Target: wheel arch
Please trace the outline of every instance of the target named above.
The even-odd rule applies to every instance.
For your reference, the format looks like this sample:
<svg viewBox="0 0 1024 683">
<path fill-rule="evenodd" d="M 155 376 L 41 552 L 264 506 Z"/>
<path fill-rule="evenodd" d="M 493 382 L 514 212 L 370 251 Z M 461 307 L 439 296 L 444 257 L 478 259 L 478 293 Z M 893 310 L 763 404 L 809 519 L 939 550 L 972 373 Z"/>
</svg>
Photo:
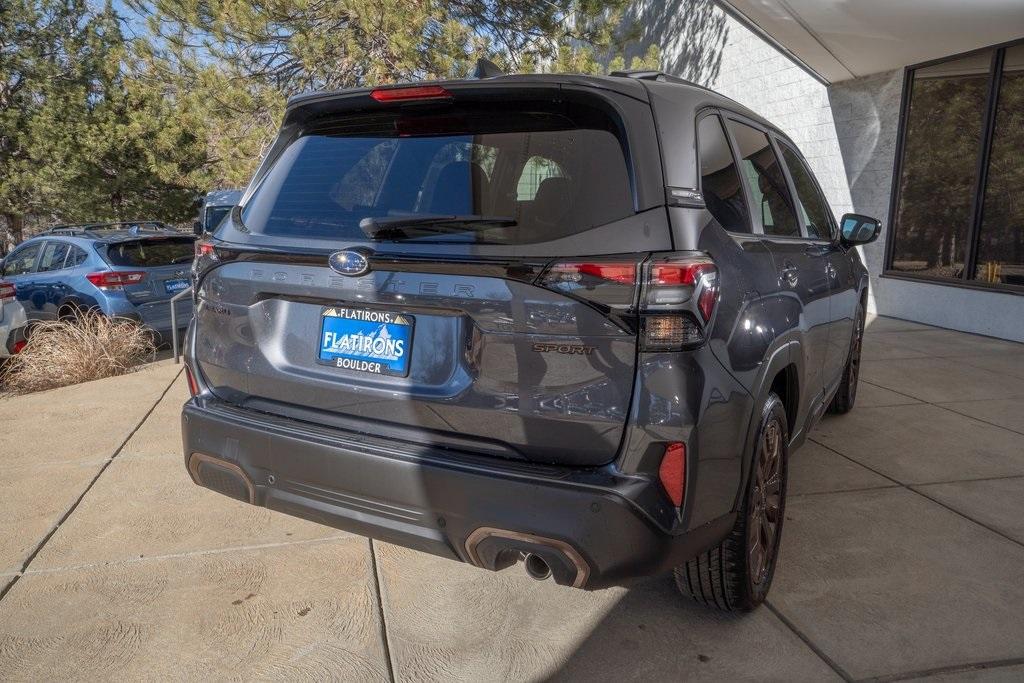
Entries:
<svg viewBox="0 0 1024 683">
<path fill-rule="evenodd" d="M 763 370 L 759 373 L 754 389 L 751 393 L 754 399 L 752 413 L 745 442 L 745 449 L 739 488 L 736 492 L 733 507 L 734 511 L 739 509 L 741 497 L 746 490 L 753 462 L 754 445 L 760 428 L 762 415 L 770 394 L 778 394 L 786 413 L 787 428 L 791 440 L 798 418 L 803 386 L 802 354 L 799 340 L 792 340 L 779 345 L 765 360 Z M 790 450 L 797 448 L 800 443 L 790 442 Z"/>
</svg>

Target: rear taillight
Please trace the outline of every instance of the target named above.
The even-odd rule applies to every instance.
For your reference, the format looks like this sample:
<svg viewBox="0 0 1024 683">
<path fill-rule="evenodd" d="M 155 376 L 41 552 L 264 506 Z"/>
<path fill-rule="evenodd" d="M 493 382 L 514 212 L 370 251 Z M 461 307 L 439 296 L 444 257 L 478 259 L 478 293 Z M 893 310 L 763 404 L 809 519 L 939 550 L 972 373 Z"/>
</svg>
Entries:
<svg viewBox="0 0 1024 683">
<path fill-rule="evenodd" d="M 27 345 L 27 340 L 19 340 L 13 345 L 12 352 L 13 354 L 17 354 L 21 352 Z"/>
<path fill-rule="evenodd" d="M 6 303 L 13 300 L 16 294 L 16 288 L 13 283 L 5 282 L 0 282 L 0 304 Z"/>
<path fill-rule="evenodd" d="M 701 255 L 673 255 L 654 258 L 644 265 L 644 277 L 640 295 L 641 329 L 641 345 L 646 350 L 680 350 L 700 346 L 706 339 L 705 331 L 713 316 L 718 301 L 719 287 L 718 270 L 711 258 Z"/>
<path fill-rule="evenodd" d="M 719 289 L 718 270 L 712 259 L 700 253 L 657 254 L 645 261 L 617 258 L 554 262 L 544 271 L 537 283 L 578 299 L 600 305 L 624 318 L 638 314 L 641 349 L 647 351 L 675 351 L 694 348 L 703 344 L 706 339 L 705 330 L 712 320 L 718 299 Z"/>
<path fill-rule="evenodd" d="M 197 240 L 195 243 L 195 255 L 197 258 L 205 256 L 211 256 L 215 255 L 215 248 L 212 242 L 205 240 Z"/>
<path fill-rule="evenodd" d="M 417 86 L 390 88 L 382 88 L 371 91 L 370 95 L 375 101 L 383 102 L 448 99 L 452 97 L 452 93 L 440 86 L 434 85 L 426 85 L 424 86 Z"/>
<path fill-rule="evenodd" d="M 613 260 L 596 260 L 559 262 L 548 267 L 541 276 L 539 283 L 546 287 L 613 309 L 626 311 L 633 308 L 635 304 L 636 287 L 639 265 L 636 261 Z"/>
<path fill-rule="evenodd" d="M 86 277 L 92 284 L 102 289 L 119 289 L 125 286 L 139 284 L 145 279 L 146 273 L 142 271 L 103 271 L 86 274 Z"/>
<path fill-rule="evenodd" d="M 685 488 L 685 471 L 686 449 L 682 442 L 667 444 L 659 469 L 659 478 L 665 492 L 676 508 L 681 507 Z"/>
<path fill-rule="evenodd" d="M 208 239 L 195 241 L 195 257 L 192 264 L 193 285 L 196 285 L 208 271 L 216 265 L 221 259 L 217 249 L 213 241 Z"/>
</svg>

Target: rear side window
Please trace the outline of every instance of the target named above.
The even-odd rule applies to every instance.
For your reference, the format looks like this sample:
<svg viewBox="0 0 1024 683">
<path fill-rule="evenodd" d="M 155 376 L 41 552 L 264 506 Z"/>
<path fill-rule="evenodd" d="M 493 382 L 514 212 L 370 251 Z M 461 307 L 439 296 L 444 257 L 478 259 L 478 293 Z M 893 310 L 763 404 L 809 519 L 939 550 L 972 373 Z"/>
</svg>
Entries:
<svg viewBox="0 0 1024 683">
<path fill-rule="evenodd" d="M 45 272 L 59 270 L 63 268 L 68 251 L 69 244 L 63 242 L 49 241 L 45 243 L 37 272 Z"/>
<path fill-rule="evenodd" d="M 113 266 L 152 267 L 189 263 L 194 257 L 194 240 L 190 238 L 177 238 L 171 237 L 129 241 L 112 244 L 107 247 L 106 258 Z"/>
<path fill-rule="evenodd" d="M 218 227 L 221 222 L 231 211 L 232 206 L 207 206 L 205 212 L 204 223 L 203 227 L 205 232 L 212 232 Z"/>
<path fill-rule="evenodd" d="M 749 215 L 738 170 L 719 118 L 710 114 L 699 121 L 698 128 L 699 159 L 701 178 L 701 189 L 708 210 L 712 215 L 726 230 L 734 232 L 750 232 Z"/>
<path fill-rule="evenodd" d="M 736 142 L 741 160 L 740 165 L 754 203 L 754 210 L 760 216 L 765 235 L 801 237 L 801 233 L 783 171 L 765 133 L 747 125 L 730 120 L 728 124 Z"/>
<path fill-rule="evenodd" d="M 20 248 L 11 253 L 4 262 L 3 273 L 4 276 L 15 276 L 31 272 L 40 248 L 40 243 L 34 243 Z"/>
<path fill-rule="evenodd" d="M 453 108 L 352 115 L 321 122 L 291 143 L 281 154 L 242 209 L 242 221 L 251 233 L 367 241 L 467 242 L 482 244 L 526 244 L 558 239 L 631 216 L 634 212 L 630 174 L 618 127 L 606 112 L 583 104 L 524 102 L 514 105 L 465 105 Z M 451 216 L 478 219 L 385 231 L 370 229 L 366 226 L 396 220 Z"/>
<path fill-rule="evenodd" d="M 813 238 L 830 239 L 832 228 L 831 209 L 825 201 L 810 171 L 796 153 L 787 144 L 780 144 L 783 156 L 790 173 L 796 191 L 799 211 L 802 221 L 806 228 L 807 236 Z"/>
<path fill-rule="evenodd" d="M 71 245 L 69 254 L 65 263 L 65 267 L 70 268 L 78 266 L 82 264 L 87 260 L 88 256 L 86 251 L 77 246 Z"/>
</svg>

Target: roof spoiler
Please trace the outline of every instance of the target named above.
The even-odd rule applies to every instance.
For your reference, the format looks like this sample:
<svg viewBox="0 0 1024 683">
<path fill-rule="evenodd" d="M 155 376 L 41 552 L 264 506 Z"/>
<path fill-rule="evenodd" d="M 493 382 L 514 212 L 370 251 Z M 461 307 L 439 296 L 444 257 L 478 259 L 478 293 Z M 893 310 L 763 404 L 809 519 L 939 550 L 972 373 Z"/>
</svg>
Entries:
<svg viewBox="0 0 1024 683">
<path fill-rule="evenodd" d="M 665 82 L 699 86 L 699 84 L 656 70 L 617 70 L 609 73 L 609 76 L 629 78 L 639 80 L 645 80 Z"/>
</svg>

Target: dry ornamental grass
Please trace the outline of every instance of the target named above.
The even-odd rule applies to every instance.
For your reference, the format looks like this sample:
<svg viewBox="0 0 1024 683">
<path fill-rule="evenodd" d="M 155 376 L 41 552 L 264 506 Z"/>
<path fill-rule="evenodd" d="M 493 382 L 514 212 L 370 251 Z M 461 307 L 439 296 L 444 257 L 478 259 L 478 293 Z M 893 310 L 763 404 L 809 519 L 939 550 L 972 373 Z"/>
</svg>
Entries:
<svg viewBox="0 0 1024 683">
<path fill-rule="evenodd" d="M 132 321 L 121 319 L 112 319 L 96 313 L 83 313 L 76 320 L 42 322 L 35 325 L 28 343 L 20 353 L 11 359 L 0 375 L 0 391 L 15 393 L 26 393 L 55 388 L 127 373 L 144 361 L 153 358 L 155 351 L 151 333 Z"/>
</svg>

